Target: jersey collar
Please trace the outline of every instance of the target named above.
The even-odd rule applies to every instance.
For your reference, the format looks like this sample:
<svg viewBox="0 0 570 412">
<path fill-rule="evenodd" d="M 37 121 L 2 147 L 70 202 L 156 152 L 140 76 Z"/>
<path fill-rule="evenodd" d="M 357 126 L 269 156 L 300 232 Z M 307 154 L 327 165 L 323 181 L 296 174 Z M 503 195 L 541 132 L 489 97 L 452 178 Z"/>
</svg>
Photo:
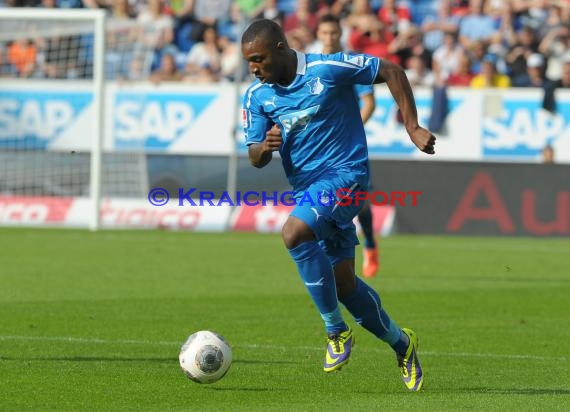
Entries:
<svg viewBox="0 0 570 412">
<path fill-rule="evenodd" d="M 306 57 L 304 53 L 296 50 L 294 50 L 297 56 L 297 68 L 296 73 L 300 75 L 304 75 L 306 71 Z"/>
</svg>

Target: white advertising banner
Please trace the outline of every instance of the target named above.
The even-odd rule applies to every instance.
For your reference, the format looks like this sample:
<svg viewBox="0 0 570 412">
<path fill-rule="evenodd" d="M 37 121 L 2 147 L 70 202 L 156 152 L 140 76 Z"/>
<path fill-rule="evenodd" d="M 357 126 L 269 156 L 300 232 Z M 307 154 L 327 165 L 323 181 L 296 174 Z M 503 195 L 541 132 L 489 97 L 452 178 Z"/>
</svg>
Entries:
<svg viewBox="0 0 570 412">
<path fill-rule="evenodd" d="M 542 109 L 543 91 L 538 89 L 478 90 L 452 88 L 448 90 L 448 113 L 443 128 L 437 135 L 436 156 L 427 156 L 416 150 L 397 118 L 397 108 L 385 85 L 377 85 L 376 90 L 377 109 L 366 126 L 370 157 L 375 158 L 434 160 L 531 162 L 538 161 L 542 149 L 548 144 L 554 148 L 557 163 L 570 163 L 570 91 L 562 89 L 556 92 L 557 114 L 552 114 Z M 133 150 L 154 153 L 209 155 L 229 156 L 236 143 L 238 152 L 245 154 L 238 112 L 241 105 L 233 85 L 224 84 L 205 86 L 176 83 L 153 85 L 146 83 L 127 84 L 109 83 L 106 88 L 104 149 L 108 151 Z M 85 151 L 90 150 L 93 125 L 91 84 L 81 81 L 12 81 L 2 83 L 0 90 L 0 149 L 68 150 Z M 432 90 L 418 89 L 415 93 L 421 125 L 427 125 L 433 108 Z"/>
<path fill-rule="evenodd" d="M 178 206 L 174 205 L 154 206 L 144 199 L 104 199 L 101 206 L 100 216 L 102 228 L 122 228 L 126 229 L 151 228 L 214 232 L 226 231 L 231 210 L 229 205 L 214 206 Z M 55 226 L 83 228 L 88 225 L 92 203 L 87 198 L 57 197 L 0 196 L 0 225 L 9 226 Z"/>
</svg>

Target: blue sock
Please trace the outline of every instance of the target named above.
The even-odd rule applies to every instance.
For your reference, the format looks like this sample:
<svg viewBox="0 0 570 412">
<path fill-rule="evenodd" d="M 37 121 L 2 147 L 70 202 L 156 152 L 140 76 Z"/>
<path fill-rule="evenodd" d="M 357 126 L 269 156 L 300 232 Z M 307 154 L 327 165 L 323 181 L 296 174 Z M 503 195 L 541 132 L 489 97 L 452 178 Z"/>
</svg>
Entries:
<svg viewBox="0 0 570 412">
<path fill-rule="evenodd" d="M 370 207 L 364 207 L 358 215 L 358 219 L 365 237 L 365 248 L 370 249 L 374 249 L 376 246 L 373 229 L 372 222 L 372 215 Z"/>
<path fill-rule="evenodd" d="M 356 322 L 372 333 L 380 339 L 392 346 L 397 353 L 401 353 L 402 339 L 407 339 L 407 335 L 404 334 L 399 327 L 388 315 L 382 307 L 379 295 L 369 286 L 359 278 L 357 278 L 356 286 L 352 293 L 339 299 L 353 316 Z M 404 349 L 404 354 L 407 347 L 407 343 Z M 398 349 L 393 346 L 396 345 Z"/>
<path fill-rule="evenodd" d="M 294 248 L 288 251 L 297 265 L 298 270 L 305 285 L 320 313 L 328 333 L 340 332 L 348 329 L 348 328 L 342 317 L 338 302 L 335 280 L 332 266 L 326 254 L 315 240 L 302 243 Z"/>
</svg>

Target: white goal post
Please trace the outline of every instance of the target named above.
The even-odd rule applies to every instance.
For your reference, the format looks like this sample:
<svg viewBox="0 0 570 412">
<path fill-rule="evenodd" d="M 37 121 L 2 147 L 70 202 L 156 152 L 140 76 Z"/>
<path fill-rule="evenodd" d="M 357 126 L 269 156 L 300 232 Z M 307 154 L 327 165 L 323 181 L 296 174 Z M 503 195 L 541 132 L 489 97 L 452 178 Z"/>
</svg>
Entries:
<svg viewBox="0 0 570 412">
<path fill-rule="evenodd" d="M 89 80 L 92 96 L 92 118 L 89 183 L 89 199 L 90 203 L 89 218 L 89 229 L 96 230 L 100 227 L 101 172 L 104 125 L 104 95 L 105 75 L 104 66 L 105 62 L 106 32 L 106 18 L 105 11 L 101 10 L 43 9 L 31 8 L 2 8 L 0 12 L 0 25 L 5 28 L 0 30 L 0 42 L 12 42 L 20 38 L 29 38 L 34 35 L 50 34 L 51 29 L 59 35 L 63 33 L 70 34 L 80 33 L 84 30 L 89 33 L 93 33 L 92 58 L 92 74 Z M 10 83 L 15 82 L 29 82 L 33 80 L 10 79 Z M 7 78 L 0 78 L 0 84 L 8 82 Z M 73 23 L 72 27 L 65 27 L 67 23 Z"/>
</svg>

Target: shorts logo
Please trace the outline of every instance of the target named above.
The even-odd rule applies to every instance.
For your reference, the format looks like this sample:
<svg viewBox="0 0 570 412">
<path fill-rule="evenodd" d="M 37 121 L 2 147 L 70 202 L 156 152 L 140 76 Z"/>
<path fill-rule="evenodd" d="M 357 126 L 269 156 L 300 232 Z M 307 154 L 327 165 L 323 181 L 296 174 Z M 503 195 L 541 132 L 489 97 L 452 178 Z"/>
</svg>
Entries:
<svg viewBox="0 0 570 412">
<path fill-rule="evenodd" d="M 309 87 L 310 93 L 314 95 L 318 95 L 324 90 L 324 86 L 321 82 L 319 77 L 315 77 L 317 78 L 312 79 L 308 82 L 305 84 Z"/>
</svg>

